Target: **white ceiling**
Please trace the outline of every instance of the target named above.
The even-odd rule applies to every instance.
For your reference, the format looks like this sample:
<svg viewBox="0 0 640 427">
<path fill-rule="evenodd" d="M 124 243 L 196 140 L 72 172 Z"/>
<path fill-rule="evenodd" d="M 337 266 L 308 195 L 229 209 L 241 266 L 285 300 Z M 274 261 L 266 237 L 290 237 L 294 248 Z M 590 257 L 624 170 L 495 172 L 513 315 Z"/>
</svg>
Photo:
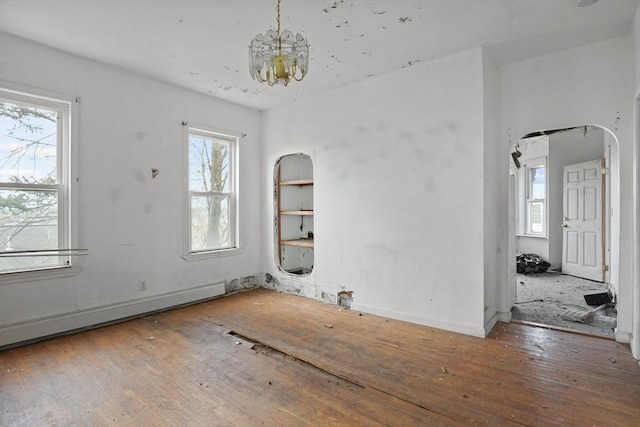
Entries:
<svg viewBox="0 0 640 427">
<path fill-rule="evenodd" d="M 250 79 L 247 63 L 249 42 L 257 34 L 276 27 L 276 0 L 0 0 L 0 31 L 21 37 L 156 79 L 252 107 L 263 109 L 285 102 L 325 91 L 483 45 L 499 65 L 624 35 L 631 32 L 634 15 L 640 0 L 601 0 L 589 7 L 577 7 L 575 0 L 281 0 L 282 29 L 303 33 L 311 45 L 310 71 L 302 82 L 293 82 L 287 87 L 268 87 Z"/>
</svg>

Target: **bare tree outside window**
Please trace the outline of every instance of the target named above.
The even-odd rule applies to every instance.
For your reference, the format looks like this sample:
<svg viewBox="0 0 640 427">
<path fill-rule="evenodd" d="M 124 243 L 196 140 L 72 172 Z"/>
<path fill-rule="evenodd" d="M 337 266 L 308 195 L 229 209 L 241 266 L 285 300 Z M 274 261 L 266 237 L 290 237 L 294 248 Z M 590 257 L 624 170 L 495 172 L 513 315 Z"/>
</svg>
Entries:
<svg viewBox="0 0 640 427">
<path fill-rule="evenodd" d="M 191 132 L 189 136 L 189 183 L 191 218 L 191 251 L 203 251 L 230 248 L 234 246 L 232 227 L 232 191 L 233 187 L 231 171 L 232 157 L 232 141 L 218 135 L 201 132 Z"/>
<path fill-rule="evenodd" d="M 0 251 L 12 251 L 57 249 L 59 242 L 59 212 L 58 157 L 59 120 L 57 110 L 41 106 L 35 106 L 2 100 L 0 104 Z M 34 267 L 55 265 L 59 262 L 58 257 L 32 258 L 34 257 L 0 258 L 0 272 Z"/>
</svg>

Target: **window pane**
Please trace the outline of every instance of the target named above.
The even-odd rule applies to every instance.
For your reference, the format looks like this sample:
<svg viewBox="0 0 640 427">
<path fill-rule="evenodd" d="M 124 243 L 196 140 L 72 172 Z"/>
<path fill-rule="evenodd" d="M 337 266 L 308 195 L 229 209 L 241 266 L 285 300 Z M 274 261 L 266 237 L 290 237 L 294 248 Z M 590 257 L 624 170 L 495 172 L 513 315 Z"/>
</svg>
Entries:
<svg viewBox="0 0 640 427">
<path fill-rule="evenodd" d="M 54 190 L 31 191 L 23 190 L 0 190 L 0 251 L 14 251 L 58 249 L 58 193 Z M 60 265 L 63 261 L 61 257 L 0 257 L 0 271 L 3 271 Z"/>
<path fill-rule="evenodd" d="M 529 170 L 530 174 L 530 198 L 535 199 L 544 199 L 546 194 L 545 187 L 545 169 L 543 166 L 541 167 L 532 168 Z"/>
<path fill-rule="evenodd" d="M 543 233 L 544 231 L 543 225 L 544 215 L 544 203 L 540 202 L 532 202 L 530 205 L 530 225 L 532 233 Z"/>
<path fill-rule="evenodd" d="M 15 103 L 0 102 L 0 182 L 18 182 L 56 184 L 57 127 L 57 115 L 55 110 L 32 107 Z"/>
<path fill-rule="evenodd" d="M 225 248 L 229 248 L 233 245 L 230 239 L 231 234 L 230 225 L 230 201 L 228 196 L 191 196 L 191 251 L 211 250 Z"/>
<path fill-rule="evenodd" d="M 195 134 L 189 134 L 189 190 L 193 192 L 230 192 L 231 185 L 230 180 L 230 142 L 223 139 Z"/>
</svg>

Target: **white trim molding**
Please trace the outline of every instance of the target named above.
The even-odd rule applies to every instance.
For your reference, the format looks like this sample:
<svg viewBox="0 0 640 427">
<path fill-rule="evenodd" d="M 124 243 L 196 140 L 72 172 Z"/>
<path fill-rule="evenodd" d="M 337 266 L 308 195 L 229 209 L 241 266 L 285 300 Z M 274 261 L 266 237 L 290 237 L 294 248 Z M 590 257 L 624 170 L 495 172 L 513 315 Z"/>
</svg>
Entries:
<svg viewBox="0 0 640 427">
<path fill-rule="evenodd" d="M 65 313 L 27 321 L 4 325 L 0 329 L 0 347 L 82 329 L 122 320 L 159 310 L 213 298 L 225 294 L 225 283 L 218 283 L 142 298 L 88 309 L 70 313 Z"/>
<path fill-rule="evenodd" d="M 351 305 L 352 310 L 373 314 L 385 317 L 409 322 L 426 326 L 483 338 L 487 337 L 486 336 L 485 328 L 481 326 L 476 326 L 458 323 L 446 322 L 414 315 L 404 313 L 367 304 L 353 302 Z"/>
</svg>

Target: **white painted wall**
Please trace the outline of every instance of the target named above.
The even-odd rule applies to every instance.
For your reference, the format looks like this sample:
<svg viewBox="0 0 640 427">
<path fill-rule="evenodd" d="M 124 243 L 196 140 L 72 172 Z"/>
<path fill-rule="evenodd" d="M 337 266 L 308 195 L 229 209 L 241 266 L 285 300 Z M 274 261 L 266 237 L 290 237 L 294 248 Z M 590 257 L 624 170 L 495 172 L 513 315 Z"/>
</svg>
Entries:
<svg viewBox="0 0 640 427">
<path fill-rule="evenodd" d="M 144 78 L 3 34 L 0 38 L 0 79 L 20 84 L 81 97 L 79 147 L 79 245 L 89 249 L 89 256 L 76 259 L 83 269 L 76 277 L 0 285 L 0 345 L 31 338 L 35 336 L 83 326 L 88 322 L 113 320 L 105 310 L 128 303 L 145 308 L 142 299 L 152 299 L 177 293 L 183 295 L 179 302 L 189 300 L 189 290 L 255 274 L 261 273 L 261 225 L 259 141 L 261 116 L 259 112 Z M 247 133 L 240 141 L 240 202 L 244 249 L 241 255 L 187 262 L 182 259 L 183 236 L 182 179 L 183 120 L 195 123 Z M 101 317 L 77 315 L 100 308 Z M 147 291 L 138 291 L 139 281 L 147 279 Z M 151 167 L 161 172 L 156 179 L 151 180 Z M 68 320 L 55 327 L 55 319 L 63 317 Z M 130 306 L 126 314 L 135 314 L 136 308 Z M 193 297 L 203 298 L 206 294 L 194 292 Z"/>
<path fill-rule="evenodd" d="M 510 310 L 503 307 L 509 307 L 507 295 L 500 294 L 500 290 L 506 286 L 507 280 L 507 266 L 506 257 L 508 253 L 507 244 L 508 231 L 506 227 L 508 220 L 508 164 L 504 161 L 504 152 L 510 148 L 507 141 L 500 139 L 500 113 L 499 80 L 498 71 L 491 57 L 483 50 L 482 64 L 483 68 L 483 110 L 482 114 L 484 119 L 483 187 L 484 243 L 483 252 L 484 256 L 484 323 L 485 333 L 489 332 L 497 320 L 510 321 Z"/>
<path fill-rule="evenodd" d="M 633 193 L 635 197 L 634 205 L 634 222 L 635 226 L 634 241 L 634 273 L 632 278 L 634 289 L 634 314 L 632 338 L 630 343 L 633 354 L 638 359 L 640 359 L 640 217 L 639 213 L 640 207 L 640 175 L 639 171 L 640 163 L 640 5 L 636 10 L 634 21 L 633 36 L 633 56 L 635 60 L 635 73 L 634 112 L 634 145 L 635 149 L 634 164 L 635 177 L 634 178 L 635 190 Z"/>
<path fill-rule="evenodd" d="M 306 278 L 291 278 L 277 271 L 271 245 L 265 245 L 269 250 L 263 257 L 265 271 L 273 275 L 276 288 L 320 299 L 333 300 L 340 289 L 355 291 L 352 308 L 475 335 L 484 335 L 484 171 L 483 69 L 482 50 L 478 49 L 411 67 L 337 90 L 266 111 L 263 118 L 263 206 L 271 206 L 273 191 L 270 172 L 276 159 L 284 154 L 302 152 L 310 155 L 314 164 L 315 262 L 313 273 Z M 272 224 L 264 223 L 265 241 L 273 242 Z M 274 215 L 269 211 L 264 217 L 268 222 Z"/>
<path fill-rule="evenodd" d="M 501 68 L 502 120 L 503 134 L 524 135 L 534 131 L 590 124 L 602 126 L 612 131 L 619 142 L 620 168 L 619 182 L 621 195 L 620 220 L 617 230 L 612 222 L 612 244 L 620 247 L 620 264 L 619 278 L 611 278 L 619 283 L 618 328 L 617 339 L 627 341 L 632 328 L 632 294 L 633 198 L 624 195 L 632 194 L 633 172 L 633 121 L 631 95 L 634 86 L 632 44 L 631 35 L 513 64 Z"/>
</svg>

